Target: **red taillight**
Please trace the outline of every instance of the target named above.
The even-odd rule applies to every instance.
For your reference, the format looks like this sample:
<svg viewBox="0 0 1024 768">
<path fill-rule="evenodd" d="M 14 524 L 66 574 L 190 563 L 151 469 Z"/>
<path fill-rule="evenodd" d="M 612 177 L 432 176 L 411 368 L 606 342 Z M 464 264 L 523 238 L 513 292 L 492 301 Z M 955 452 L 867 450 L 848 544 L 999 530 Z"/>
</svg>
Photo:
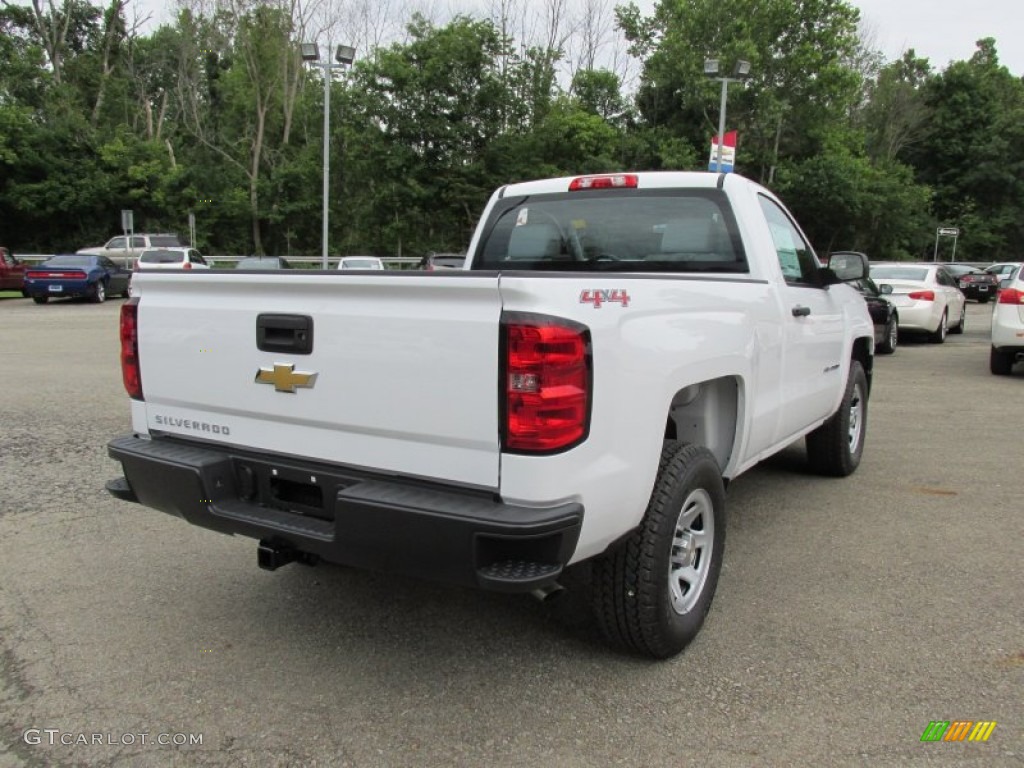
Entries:
<svg viewBox="0 0 1024 768">
<path fill-rule="evenodd" d="M 137 400 L 143 400 L 141 376 L 138 347 L 138 320 L 137 313 L 139 298 L 135 297 L 128 300 L 121 308 L 120 323 L 121 358 L 123 380 L 125 388 L 130 397 Z"/>
<path fill-rule="evenodd" d="M 923 290 L 921 291 L 914 291 L 909 293 L 908 296 L 910 299 L 926 301 L 935 301 L 935 293 L 931 290 Z"/>
<path fill-rule="evenodd" d="M 186 262 L 182 265 L 182 269 L 189 270 L 193 269 L 192 268 L 192 263 L 190 262 Z"/>
<path fill-rule="evenodd" d="M 590 393 L 590 354 L 589 331 L 582 325 L 566 320 L 539 315 L 508 313 L 502 319 L 505 353 L 502 380 L 505 414 L 503 449 L 508 451 L 538 453 L 565 450 L 585 438 L 589 427 Z"/>
<path fill-rule="evenodd" d="M 574 191 L 596 189 L 625 188 L 636 188 L 638 184 L 638 176 L 633 174 L 613 174 L 609 175 L 587 176 L 574 178 L 570 183 L 569 191 Z"/>
<path fill-rule="evenodd" d="M 66 271 L 30 270 L 26 272 L 26 277 L 30 279 L 70 279 L 81 280 L 86 278 L 86 272 L 78 270 Z"/>
<path fill-rule="evenodd" d="M 999 292 L 998 299 L 998 304 L 1024 304 L 1024 291 L 1014 288 L 1006 288 Z"/>
</svg>

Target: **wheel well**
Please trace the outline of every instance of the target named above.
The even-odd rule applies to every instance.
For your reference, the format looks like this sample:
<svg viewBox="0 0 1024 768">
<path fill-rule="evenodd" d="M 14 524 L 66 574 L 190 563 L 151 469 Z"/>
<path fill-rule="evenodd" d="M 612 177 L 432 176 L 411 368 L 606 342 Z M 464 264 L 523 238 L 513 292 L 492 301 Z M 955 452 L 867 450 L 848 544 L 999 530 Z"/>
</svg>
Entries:
<svg viewBox="0 0 1024 768">
<path fill-rule="evenodd" d="M 687 386 L 676 392 L 672 399 L 667 417 L 665 438 L 703 446 L 710 450 L 721 468 L 725 468 L 734 450 L 739 404 L 739 384 L 734 377 L 725 377 Z"/>
<path fill-rule="evenodd" d="M 872 382 L 874 356 L 873 351 L 873 339 L 863 338 L 855 339 L 852 351 L 851 358 L 861 363 L 863 369 L 867 380 L 868 394 L 870 394 Z"/>
</svg>

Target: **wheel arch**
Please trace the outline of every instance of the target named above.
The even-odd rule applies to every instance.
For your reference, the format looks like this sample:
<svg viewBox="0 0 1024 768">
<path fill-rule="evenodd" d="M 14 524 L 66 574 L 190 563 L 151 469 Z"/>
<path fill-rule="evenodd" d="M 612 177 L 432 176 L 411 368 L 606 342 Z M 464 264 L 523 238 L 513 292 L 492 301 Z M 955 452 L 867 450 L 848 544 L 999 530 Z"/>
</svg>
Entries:
<svg viewBox="0 0 1024 768">
<path fill-rule="evenodd" d="M 722 472 L 728 464 L 736 446 L 741 396 L 741 383 L 736 376 L 725 376 L 688 385 L 676 391 L 669 404 L 664 439 L 706 447 L 715 458 Z"/>
<path fill-rule="evenodd" d="M 870 395 L 873 377 L 874 349 L 874 345 L 873 338 L 863 337 L 859 337 L 854 340 L 851 352 L 851 362 L 854 360 L 860 362 L 866 376 L 868 393 Z"/>
</svg>

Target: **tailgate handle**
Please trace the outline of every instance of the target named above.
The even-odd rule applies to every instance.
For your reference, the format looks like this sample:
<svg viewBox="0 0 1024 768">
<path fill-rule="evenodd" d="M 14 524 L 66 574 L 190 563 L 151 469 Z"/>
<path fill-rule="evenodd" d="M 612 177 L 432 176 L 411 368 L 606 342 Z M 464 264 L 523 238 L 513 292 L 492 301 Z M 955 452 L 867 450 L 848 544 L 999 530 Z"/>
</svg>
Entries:
<svg viewBox="0 0 1024 768">
<path fill-rule="evenodd" d="M 258 350 L 270 352 L 288 352 L 294 354 L 311 354 L 313 347 L 313 320 L 311 316 L 276 314 L 261 314 L 257 316 L 256 330 Z"/>
</svg>

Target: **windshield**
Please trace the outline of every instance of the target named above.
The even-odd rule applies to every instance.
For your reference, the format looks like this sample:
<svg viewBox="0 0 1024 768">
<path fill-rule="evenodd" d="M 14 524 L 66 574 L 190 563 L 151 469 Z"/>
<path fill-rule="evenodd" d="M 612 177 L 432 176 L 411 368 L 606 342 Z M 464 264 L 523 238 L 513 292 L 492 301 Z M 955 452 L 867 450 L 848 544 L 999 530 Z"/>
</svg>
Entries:
<svg viewBox="0 0 1024 768">
<path fill-rule="evenodd" d="M 167 250 L 149 250 L 143 252 L 139 257 L 140 262 L 150 264 L 161 264 L 178 263 L 184 260 L 185 256 L 183 252 Z"/>
<path fill-rule="evenodd" d="M 723 192 L 716 190 L 675 190 L 625 193 L 617 191 L 577 192 L 504 200 L 494 211 L 473 269 L 656 272 L 749 271 L 733 216 Z"/>
<path fill-rule="evenodd" d="M 874 266 L 870 268 L 870 275 L 874 280 L 883 279 L 898 279 L 918 281 L 925 281 L 928 274 L 928 268 L 922 268 L 895 266 Z"/>
</svg>

